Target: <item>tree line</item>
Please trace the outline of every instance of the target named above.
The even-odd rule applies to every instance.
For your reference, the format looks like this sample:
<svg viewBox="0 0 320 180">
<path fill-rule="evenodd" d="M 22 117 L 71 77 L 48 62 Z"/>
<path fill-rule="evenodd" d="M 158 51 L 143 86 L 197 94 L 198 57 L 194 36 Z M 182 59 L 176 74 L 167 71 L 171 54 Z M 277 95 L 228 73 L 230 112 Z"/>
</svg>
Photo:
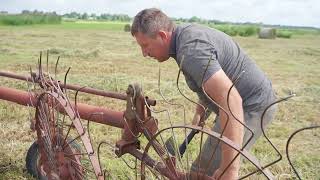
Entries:
<svg viewBox="0 0 320 180">
<path fill-rule="evenodd" d="M 67 13 L 62 15 L 63 18 L 79 19 L 86 20 L 100 20 L 113 21 L 117 21 L 128 22 L 132 20 L 132 18 L 125 14 L 115 14 L 103 13 L 100 15 L 98 15 L 94 13 L 88 14 L 89 13 L 84 13 L 70 12 L 72 13 Z"/>
</svg>

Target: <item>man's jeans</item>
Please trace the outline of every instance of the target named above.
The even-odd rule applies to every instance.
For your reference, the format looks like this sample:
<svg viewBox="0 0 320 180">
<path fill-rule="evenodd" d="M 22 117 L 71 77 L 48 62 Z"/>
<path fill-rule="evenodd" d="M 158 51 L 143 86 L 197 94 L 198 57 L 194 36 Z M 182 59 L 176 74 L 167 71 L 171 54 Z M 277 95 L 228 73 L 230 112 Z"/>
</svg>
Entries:
<svg viewBox="0 0 320 180">
<path fill-rule="evenodd" d="M 215 149 L 218 139 L 210 137 L 212 138 L 207 138 L 202 148 L 201 159 L 198 155 L 197 160 L 195 160 L 192 165 L 191 170 L 196 171 L 198 170 L 199 164 L 198 165 L 199 157 L 201 160 L 200 165 L 200 169 L 204 170 L 209 169 L 204 173 L 212 177 L 213 174 L 219 167 L 221 159 L 221 148 L 222 140 L 219 144 L 212 159 L 212 155 Z M 262 134 L 261 125 L 261 118 L 264 108 L 260 110 L 248 112 L 244 112 L 244 120 L 246 125 L 253 131 L 254 135 L 250 142 L 247 145 L 245 149 L 248 150 L 256 141 Z M 274 116 L 278 106 L 274 105 L 268 109 L 263 118 L 264 128 L 271 122 Z M 220 123 L 219 116 L 216 116 L 216 122 L 213 128 L 213 131 L 220 132 Z M 244 126 L 244 132 L 245 132 L 243 140 L 243 144 L 247 142 L 250 137 L 250 132 Z M 208 162 L 210 164 L 208 167 Z"/>
</svg>

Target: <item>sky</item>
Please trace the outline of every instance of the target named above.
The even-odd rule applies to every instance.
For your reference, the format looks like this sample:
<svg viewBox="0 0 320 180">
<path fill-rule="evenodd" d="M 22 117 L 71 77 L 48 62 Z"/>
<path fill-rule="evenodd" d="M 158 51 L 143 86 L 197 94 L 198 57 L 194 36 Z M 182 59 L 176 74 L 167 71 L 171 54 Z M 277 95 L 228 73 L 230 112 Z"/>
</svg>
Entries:
<svg viewBox="0 0 320 180">
<path fill-rule="evenodd" d="M 307 26 L 316 27 L 320 28 L 320 0 L 0 0 L 0 11 L 7 11 L 10 13 L 18 13 L 24 10 L 36 10 L 50 12 L 54 11 L 60 14 L 69 13 L 73 11 L 84 13 L 94 13 L 98 15 L 102 13 L 119 14 L 126 14 L 132 17 L 142 9 L 154 7 L 160 9 L 170 17 L 180 18 L 188 18 L 195 16 L 205 19 L 213 19 L 222 21 L 239 22 L 248 22 L 269 24 L 276 25 Z"/>
</svg>

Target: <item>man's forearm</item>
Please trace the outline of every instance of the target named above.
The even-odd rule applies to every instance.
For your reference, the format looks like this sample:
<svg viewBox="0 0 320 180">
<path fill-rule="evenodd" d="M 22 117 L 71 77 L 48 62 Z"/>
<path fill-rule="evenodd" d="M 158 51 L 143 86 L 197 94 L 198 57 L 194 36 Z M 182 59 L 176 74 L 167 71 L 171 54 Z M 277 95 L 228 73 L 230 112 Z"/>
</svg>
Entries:
<svg viewBox="0 0 320 180">
<path fill-rule="evenodd" d="M 227 111 L 228 115 L 223 111 L 221 110 L 220 109 L 219 113 L 221 125 L 221 133 L 225 127 L 223 134 L 223 135 L 232 141 L 240 147 L 242 146 L 243 138 L 243 125 L 240 124 L 231 114 L 228 108 L 227 103 L 223 103 L 223 108 Z M 236 95 L 230 97 L 230 108 L 232 112 L 233 115 L 241 122 L 243 122 L 243 111 L 241 97 L 239 99 L 239 95 L 235 91 Z M 229 146 L 223 143 L 222 144 L 222 160 L 220 165 L 220 169 L 223 170 L 227 167 L 238 153 L 236 150 L 234 150 Z M 240 157 L 238 156 L 236 160 L 234 160 L 229 168 L 238 171 L 240 168 Z M 229 121 L 228 119 L 229 116 Z"/>
</svg>

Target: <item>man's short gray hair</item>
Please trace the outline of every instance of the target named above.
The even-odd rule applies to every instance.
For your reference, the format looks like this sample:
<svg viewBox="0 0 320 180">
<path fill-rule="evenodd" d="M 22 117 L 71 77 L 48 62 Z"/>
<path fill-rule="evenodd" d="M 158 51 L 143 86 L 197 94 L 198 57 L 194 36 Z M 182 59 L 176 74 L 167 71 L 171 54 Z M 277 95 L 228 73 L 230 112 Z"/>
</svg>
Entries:
<svg viewBox="0 0 320 180">
<path fill-rule="evenodd" d="M 160 10 L 155 8 L 151 8 L 149 9 L 145 9 L 139 12 L 134 18 L 133 23 L 131 29 L 131 33 L 133 37 L 136 33 L 140 32 L 150 37 L 154 37 L 159 30 L 163 30 L 169 32 L 173 30 L 175 26 L 172 20 L 165 14 Z"/>
</svg>

